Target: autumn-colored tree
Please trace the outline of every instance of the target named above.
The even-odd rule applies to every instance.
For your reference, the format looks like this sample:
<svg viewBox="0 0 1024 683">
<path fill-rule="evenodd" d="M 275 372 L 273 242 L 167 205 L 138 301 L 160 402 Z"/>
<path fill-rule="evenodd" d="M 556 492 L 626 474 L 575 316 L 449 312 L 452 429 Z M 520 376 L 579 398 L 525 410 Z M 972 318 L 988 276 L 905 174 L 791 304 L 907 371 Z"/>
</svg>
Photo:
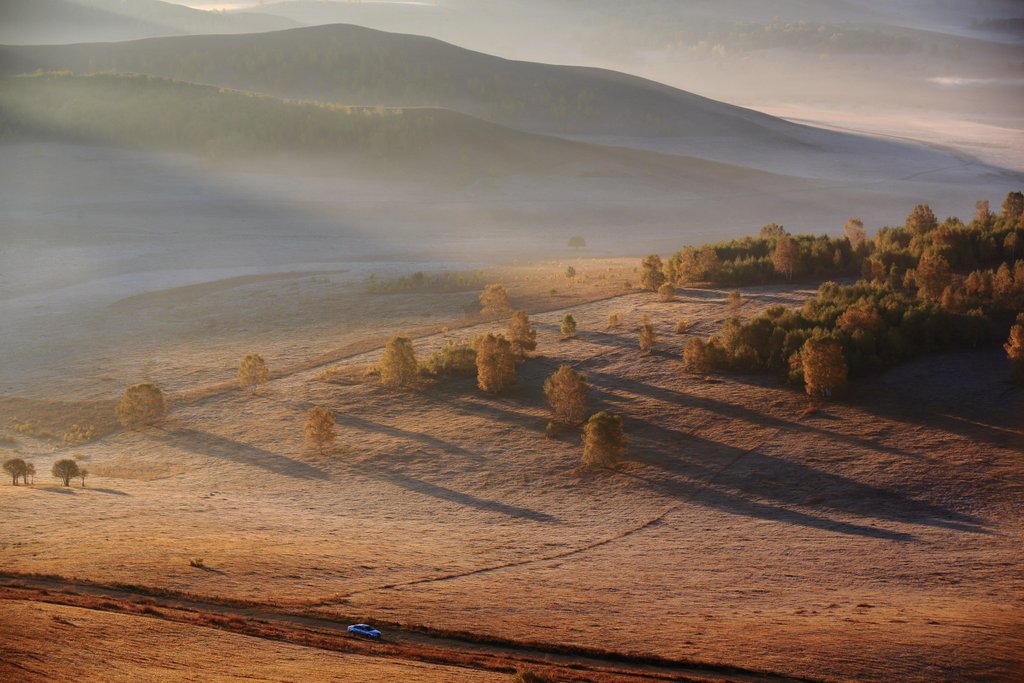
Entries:
<svg viewBox="0 0 1024 683">
<path fill-rule="evenodd" d="M 27 463 L 21 458 L 10 458 L 3 463 L 3 468 L 12 478 L 12 485 L 17 486 L 18 484 L 18 479 L 26 476 L 28 468 Z"/>
<path fill-rule="evenodd" d="M 852 334 L 858 330 L 865 330 L 875 333 L 881 330 L 883 322 L 876 308 L 867 304 L 850 306 L 839 317 L 836 322 L 837 327 L 848 334 Z"/>
<path fill-rule="evenodd" d="M 247 388 L 254 394 L 259 386 L 268 382 L 269 376 L 269 370 L 264 360 L 259 354 L 253 353 L 248 353 L 241 361 L 238 370 L 238 377 L 239 383 L 242 388 Z"/>
<path fill-rule="evenodd" d="M 167 405 L 163 391 L 153 383 L 145 382 L 128 387 L 116 407 L 116 414 L 121 424 L 126 427 L 133 428 L 144 425 L 156 423 L 165 417 L 167 412 Z"/>
<path fill-rule="evenodd" d="M 494 319 L 507 314 L 511 310 L 508 292 L 504 285 L 500 284 L 488 284 L 481 294 L 479 300 L 481 307 L 481 314 L 486 317 Z"/>
<path fill-rule="evenodd" d="M 989 226 L 994 216 L 990 209 L 990 202 L 987 200 L 978 200 L 975 205 L 976 211 L 974 220 L 982 226 L 987 227 Z"/>
<path fill-rule="evenodd" d="M 670 302 L 675 298 L 676 290 L 674 285 L 669 282 L 664 282 L 658 289 L 658 296 L 660 301 L 665 302 Z"/>
<path fill-rule="evenodd" d="M 614 329 L 620 327 L 623 323 L 623 315 L 620 311 L 615 311 L 608 314 L 608 329 Z"/>
<path fill-rule="evenodd" d="M 643 288 L 652 291 L 657 291 L 666 280 L 663 268 L 663 263 L 659 255 L 655 254 L 650 254 L 641 261 L 640 268 L 640 283 Z"/>
<path fill-rule="evenodd" d="M 52 475 L 63 482 L 63 486 L 68 487 L 72 478 L 79 477 L 81 473 L 77 463 L 71 459 L 62 459 L 55 462 L 51 470 Z"/>
<path fill-rule="evenodd" d="M 584 427 L 583 441 L 584 445 L 582 460 L 583 467 L 591 469 L 615 467 L 621 460 L 626 450 L 626 442 L 623 431 L 622 421 L 620 417 L 603 411 L 592 415 Z"/>
<path fill-rule="evenodd" d="M 688 331 L 692 324 L 691 322 L 685 319 L 680 319 L 675 322 L 674 330 L 676 334 L 683 334 Z"/>
<path fill-rule="evenodd" d="M 769 223 L 762 226 L 759 231 L 759 237 L 767 239 L 770 238 L 778 238 L 789 234 L 783 226 L 776 223 Z"/>
<path fill-rule="evenodd" d="M 644 320 L 640 325 L 640 350 L 646 353 L 650 353 L 658 343 L 658 333 L 654 331 L 654 324 L 649 320 Z"/>
<path fill-rule="evenodd" d="M 728 295 L 728 304 L 731 309 L 736 310 L 741 306 L 743 301 L 741 293 L 737 290 L 731 290 Z"/>
<path fill-rule="evenodd" d="M 1002 216 L 1007 219 L 1012 223 L 1019 221 L 1024 213 L 1024 193 L 1019 191 L 1015 191 L 1007 194 L 1001 206 Z"/>
<path fill-rule="evenodd" d="M 25 471 L 22 476 L 23 480 L 26 484 L 34 484 L 34 477 L 36 474 L 36 466 L 32 463 L 27 463 Z"/>
<path fill-rule="evenodd" d="M 575 337 L 576 335 L 577 324 L 574 318 L 571 314 L 565 314 L 561 322 L 560 330 L 563 339 L 567 339 Z"/>
<path fill-rule="evenodd" d="M 848 240 L 852 249 L 856 252 L 860 250 L 867 242 L 867 238 L 863 223 L 861 219 L 855 217 L 848 220 L 844 226 L 844 233 Z"/>
<path fill-rule="evenodd" d="M 537 346 L 536 337 L 536 332 L 531 326 L 528 315 L 525 311 L 516 311 L 510 321 L 507 332 L 507 336 L 517 357 L 522 358 L 525 356 L 526 352 L 535 350 Z"/>
<path fill-rule="evenodd" d="M 704 374 L 713 371 L 717 365 L 717 359 L 713 342 L 708 342 L 699 337 L 692 337 L 685 345 L 682 357 L 684 369 L 691 372 Z"/>
<path fill-rule="evenodd" d="M 913 235 L 922 236 L 934 230 L 938 227 L 938 221 L 935 215 L 928 205 L 924 204 L 918 204 L 907 217 L 906 222 L 906 227 Z"/>
<path fill-rule="evenodd" d="M 812 397 L 830 397 L 845 386 L 847 379 L 847 365 L 839 342 L 832 338 L 813 338 L 806 341 L 800 352 L 806 393 Z"/>
<path fill-rule="evenodd" d="M 411 341 L 408 337 L 395 336 L 386 344 L 379 366 L 380 378 L 383 385 L 392 388 L 411 385 L 418 375 L 418 364 Z"/>
<path fill-rule="evenodd" d="M 1006 352 L 1011 365 L 1011 378 L 1015 383 L 1024 384 L 1024 314 L 1019 314 L 1016 323 L 1011 327 L 1009 336 L 1007 342 L 1002 346 Z"/>
<path fill-rule="evenodd" d="M 326 407 L 315 406 L 309 409 L 307 413 L 307 420 L 305 426 L 305 434 L 307 442 L 317 448 L 320 453 L 324 454 L 324 449 L 335 440 L 335 419 L 331 410 Z"/>
<path fill-rule="evenodd" d="M 588 386 L 586 380 L 586 375 L 573 370 L 571 366 L 563 364 L 545 383 L 544 392 L 555 419 L 562 423 L 575 426 L 582 423 L 585 418 Z"/>
<path fill-rule="evenodd" d="M 779 274 L 785 276 L 788 280 L 792 280 L 798 269 L 800 257 L 800 252 L 798 244 L 792 238 L 787 235 L 783 235 L 776 240 L 775 247 L 772 258 L 775 271 Z"/>
<path fill-rule="evenodd" d="M 515 356 L 511 344 L 504 336 L 489 333 L 476 340 L 476 358 L 478 385 L 481 390 L 490 393 L 499 393 L 512 387 L 516 383 Z"/>
<path fill-rule="evenodd" d="M 943 256 L 936 252 L 929 249 L 921 258 L 912 276 L 921 297 L 929 301 L 938 302 L 941 298 L 943 290 L 952 282 L 952 276 L 949 263 Z"/>
<path fill-rule="evenodd" d="M 80 479 L 81 485 L 84 489 L 86 477 L 89 475 L 89 471 L 85 468 L 80 467 L 77 476 Z"/>
</svg>

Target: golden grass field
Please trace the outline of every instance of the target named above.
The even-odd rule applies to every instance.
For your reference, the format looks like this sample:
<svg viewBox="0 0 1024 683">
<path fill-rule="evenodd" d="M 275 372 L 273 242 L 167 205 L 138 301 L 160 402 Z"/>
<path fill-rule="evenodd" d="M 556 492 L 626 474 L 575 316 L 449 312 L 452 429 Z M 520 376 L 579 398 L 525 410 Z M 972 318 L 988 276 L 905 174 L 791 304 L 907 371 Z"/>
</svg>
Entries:
<svg viewBox="0 0 1024 683">
<path fill-rule="evenodd" d="M 76 446 L 19 434 L 0 448 L 3 458 L 16 451 L 40 470 L 34 487 L 0 485 L 0 510 L 13 524 L 0 538 L 0 573 L 53 575 L 105 585 L 128 584 L 343 618 L 357 618 L 524 643 L 539 643 L 714 664 L 824 681 L 1019 680 L 1024 650 L 1023 394 L 1006 383 L 1003 356 L 994 350 L 933 356 L 856 383 L 847 398 L 805 415 L 806 397 L 771 376 L 687 375 L 678 360 L 686 336 L 673 333 L 676 320 L 688 319 L 691 334 L 713 335 L 729 314 L 748 316 L 771 304 L 797 304 L 812 291 L 784 287 L 745 288 L 738 312 L 729 308 L 726 290 L 687 289 L 666 304 L 650 293 L 620 290 L 633 264 L 578 261 L 581 272 L 601 272 L 562 299 L 547 292 L 565 264 L 511 267 L 502 273 L 516 304 L 531 311 L 539 342 L 535 356 L 519 367 L 519 388 L 500 398 L 483 395 L 468 378 L 425 383 L 417 390 L 386 391 L 364 372 L 379 359 L 381 342 L 394 332 L 413 329 L 420 358 L 443 343 L 506 326 L 464 318 L 475 292 L 360 296 L 360 313 L 330 325 L 318 314 L 274 329 L 274 316 L 255 317 L 250 333 L 167 346 L 158 356 L 141 347 L 103 370 L 110 380 L 90 389 L 73 374 L 53 381 L 68 387 L 64 404 L 8 398 L 0 404 L 5 419 L 33 417 L 56 434 L 73 410 L 108 414 L 120 388 L 145 377 L 171 390 L 171 414 L 163 425 L 133 432 L 117 430 L 108 416 L 97 441 Z M 26 680 L 112 680 L 103 663 L 116 649 L 119 680 L 496 680 L 493 673 L 336 652 L 225 633 L 151 618 L 10 599 L 0 614 L 5 630 L 20 625 L 14 652 L 37 654 L 18 674 Z M 542 383 L 562 362 L 588 373 L 592 407 L 622 414 L 631 449 L 619 472 L 580 473 L 578 435 L 547 439 Z M 310 405 L 328 405 L 338 418 L 338 442 L 323 455 L 303 444 L 304 413 Z M 229 387 L 238 358 L 246 351 L 260 351 L 277 373 L 255 396 Z M 74 456 L 92 472 L 85 487 L 60 488 L 47 474 L 52 460 Z M 647 313 L 661 337 L 656 352 L 640 356 L 635 326 Z M 560 307 L 570 307 L 579 325 L 578 339 L 559 340 Z M 611 311 L 623 311 L 627 324 L 607 330 Z M 78 658 L 54 645 L 74 644 Z M 246 287 L 290 287 L 275 281 Z"/>
</svg>

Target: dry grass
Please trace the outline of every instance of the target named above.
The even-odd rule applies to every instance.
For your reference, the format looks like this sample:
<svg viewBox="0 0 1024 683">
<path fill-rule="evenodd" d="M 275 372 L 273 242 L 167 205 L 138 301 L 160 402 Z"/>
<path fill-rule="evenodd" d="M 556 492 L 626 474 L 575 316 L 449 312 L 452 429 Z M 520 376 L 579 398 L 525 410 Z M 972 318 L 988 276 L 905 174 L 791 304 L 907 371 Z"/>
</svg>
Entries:
<svg viewBox="0 0 1024 683">
<path fill-rule="evenodd" d="M 373 383 L 322 381 L 319 367 L 274 379 L 254 397 L 235 390 L 176 407 L 164 428 L 122 433 L 64 451 L 90 459 L 90 471 L 112 463 L 128 472 L 170 465 L 177 470 L 164 478 L 95 476 L 86 490 L 0 486 L 0 506 L 24 522 L 7 534 L 0 569 L 69 574 L 108 583 L 121 582 L 375 618 L 479 635 L 715 662 L 833 680 L 1009 680 L 1022 647 L 1016 607 L 1024 582 L 1017 569 L 1024 535 L 1020 509 L 1022 432 L 1013 426 L 1024 399 L 1004 387 L 1002 358 L 987 352 L 932 357 L 860 384 L 846 403 L 823 406 L 813 419 L 800 419 L 806 397 L 768 377 L 730 377 L 711 383 L 682 372 L 678 359 L 684 337 L 669 334 L 679 317 L 691 321 L 690 334 L 712 334 L 729 314 L 725 291 L 681 290 L 673 303 L 658 303 L 642 292 L 572 308 L 580 330 L 573 343 L 557 343 L 562 310 L 530 315 L 538 332 L 538 356 L 519 367 L 519 390 L 499 399 L 481 395 L 470 378 L 429 383 L 420 391 L 387 391 Z M 595 390 L 593 408 L 622 414 L 630 451 L 621 472 L 576 476 L 581 447 L 576 437 L 543 438 L 549 416 L 540 385 L 561 362 L 586 373 Z M 327 405 L 337 415 L 339 448 L 323 459 L 302 449 L 302 416 L 310 405 Z M 606 330 L 610 310 L 649 315 L 662 340 L 654 354 L 638 356 L 634 329 Z M 743 290 L 747 315 L 771 304 L 798 302 L 807 292 L 767 288 Z M 334 362 L 338 379 L 376 362 L 379 349 Z M 447 341 L 437 334 L 413 342 L 421 359 Z M 452 330 L 457 339 L 505 327 L 499 322 Z M 89 535 L 54 523 L 70 514 L 90 522 Z M 40 446 L 28 453 L 42 473 L 55 455 Z M 214 572 L 188 567 L 191 557 L 203 557 Z"/>
</svg>

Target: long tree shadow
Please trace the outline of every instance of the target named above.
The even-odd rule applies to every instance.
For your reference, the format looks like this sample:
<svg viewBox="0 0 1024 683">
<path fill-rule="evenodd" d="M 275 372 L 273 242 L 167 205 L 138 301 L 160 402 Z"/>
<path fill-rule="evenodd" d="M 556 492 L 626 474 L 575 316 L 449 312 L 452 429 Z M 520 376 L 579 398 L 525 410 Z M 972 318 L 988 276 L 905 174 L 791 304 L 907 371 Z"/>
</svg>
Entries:
<svg viewBox="0 0 1024 683">
<path fill-rule="evenodd" d="M 165 444 L 201 455 L 213 457 L 245 465 L 255 466 L 282 475 L 302 479 L 328 479 L 328 474 L 310 465 L 260 448 L 211 433 L 179 427 L 149 433 L 150 437 Z"/>
<path fill-rule="evenodd" d="M 339 413 L 336 418 L 337 425 L 347 427 L 353 427 L 360 430 L 385 434 L 393 437 L 418 443 L 436 450 L 453 454 L 475 461 L 480 462 L 486 460 L 482 456 L 471 452 L 455 444 L 425 433 L 406 430 L 376 422 L 348 413 Z"/>
<path fill-rule="evenodd" d="M 859 529 L 868 535 L 882 533 L 876 529 L 840 521 L 825 519 L 780 506 L 802 506 L 809 494 L 829 493 L 814 504 L 815 508 L 858 517 L 944 528 L 962 532 L 989 534 L 981 519 L 945 507 L 914 499 L 896 490 L 882 488 L 786 459 L 763 455 L 756 450 L 748 451 L 659 426 L 640 419 L 631 419 L 627 427 L 632 437 L 631 459 L 659 468 L 668 476 L 659 478 L 641 477 L 650 486 L 665 495 L 699 502 L 742 514 L 753 514 L 760 517 L 853 533 Z M 666 443 L 675 445 L 670 451 L 665 448 Z"/>
<path fill-rule="evenodd" d="M 607 388 L 620 388 L 635 394 L 652 398 L 667 403 L 688 407 L 695 407 L 761 426 L 775 428 L 783 428 L 819 437 L 824 437 L 859 447 L 882 451 L 910 459 L 921 460 L 921 456 L 871 440 L 835 431 L 821 429 L 805 423 L 787 420 L 731 403 L 689 393 L 685 393 L 618 375 L 612 375 L 598 371 L 586 370 L 588 377 L 596 383 L 602 384 Z"/>
<path fill-rule="evenodd" d="M 355 466 L 355 470 L 366 476 L 386 482 L 417 493 L 460 505 L 488 512 L 494 512 L 513 518 L 545 523 L 560 523 L 559 519 L 549 514 L 492 500 L 485 499 L 406 475 L 388 468 L 378 460 L 369 463 L 365 463 Z"/>
</svg>

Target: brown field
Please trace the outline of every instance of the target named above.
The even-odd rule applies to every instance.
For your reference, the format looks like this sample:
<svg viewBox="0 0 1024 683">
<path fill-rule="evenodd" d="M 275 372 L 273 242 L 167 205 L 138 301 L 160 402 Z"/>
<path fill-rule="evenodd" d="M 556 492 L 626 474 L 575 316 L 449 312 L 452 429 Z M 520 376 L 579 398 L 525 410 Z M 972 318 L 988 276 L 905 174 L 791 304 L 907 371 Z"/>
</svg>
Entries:
<svg viewBox="0 0 1024 683">
<path fill-rule="evenodd" d="M 230 316 L 208 344 L 184 321 L 161 354 L 141 341 L 104 370 L 105 382 L 85 382 L 89 353 L 52 385 L 66 387 L 67 404 L 44 403 L 45 385 L 0 403 L 3 419 L 33 419 L 55 435 L 74 410 L 106 411 L 122 386 L 145 376 L 172 390 L 172 413 L 164 425 L 131 433 L 104 427 L 102 439 L 73 447 L 22 433 L 0 446 L 1 456 L 17 451 L 40 470 L 35 487 L 0 486 L 0 511 L 19 522 L 0 537 L 0 573 L 56 575 L 102 585 L 124 584 L 331 618 L 372 620 L 402 630 L 453 634 L 453 640 L 575 648 L 829 681 L 1019 680 L 1024 649 L 1024 476 L 1024 395 L 1006 383 L 1003 356 L 995 350 L 933 356 L 856 383 L 849 397 L 805 416 L 803 394 L 768 376 L 695 376 L 683 372 L 678 357 L 686 337 L 673 332 L 678 318 L 690 320 L 689 334 L 712 335 L 730 313 L 725 291 L 693 289 L 664 304 L 653 294 L 620 291 L 632 262 L 577 263 L 577 269 L 599 274 L 561 297 L 548 294 L 566 264 L 511 267 L 499 274 L 538 328 L 538 353 L 519 368 L 519 388 L 504 397 L 483 396 L 468 379 L 427 382 L 417 390 L 385 391 L 366 375 L 388 334 L 412 329 L 421 359 L 448 336 L 463 340 L 505 324 L 473 322 L 463 314 L 475 291 L 374 295 L 329 323 L 318 307 L 339 305 L 333 294 L 290 307 L 271 298 L 262 317 L 245 307 L 252 327 L 234 333 Z M 383 660 L 133 614 L 40 603 L 23 596 L 4 601 L 1 627 L 23 626 L 14 652 L 35 652 L 31 665 L 8 673 L 41 680 L 109 680 L 104 661 L 113 656 L 119 676 L 177 680 L 202 670 L 202 680 L 313 680 L 338 666 L 338 680 L 495 680 L 496 672 L 456 670 L 395 655 Z M 581 474 L 577 434 L 547 440 L 542 381 L 562 363 L 570 363 L 590 377 L 592 407 L 622 414 L 631 449 L 618 472 Z M 328 405 L 337 417 L 339 439 L 324 456 L 302 443 L 303 415 L 313 405 Z M 275 377 L 253 397 L 229 386 L 238 358 L 247 350 L 265 354 Z M 811 293 L 803 288 L 744 288 L 744 317 L 774 303 L 796 304 Z M 58 457 L 76 457 L 92 471 L 85 488 L 54 486 L 47 470 Z M 635 326 L 648 313 L 661 339 L 654 354 L 639 355 Z M 314 283 L 271 280 L 240 285 L 260 293 L 292 286 L 305 293 Z M 578 339 L 559 341 L 558 321 L 569 306 L 579 325 Z M 627 324 L 608 331 L 608 312 L 624 311 Z M 81 657 L 54 652 L 56 641 L 74 644 Z M 217 292 L 188 306 L 216 307 Z M 564 680 L 617 680 L 577 673 Z"/>
</svg>

